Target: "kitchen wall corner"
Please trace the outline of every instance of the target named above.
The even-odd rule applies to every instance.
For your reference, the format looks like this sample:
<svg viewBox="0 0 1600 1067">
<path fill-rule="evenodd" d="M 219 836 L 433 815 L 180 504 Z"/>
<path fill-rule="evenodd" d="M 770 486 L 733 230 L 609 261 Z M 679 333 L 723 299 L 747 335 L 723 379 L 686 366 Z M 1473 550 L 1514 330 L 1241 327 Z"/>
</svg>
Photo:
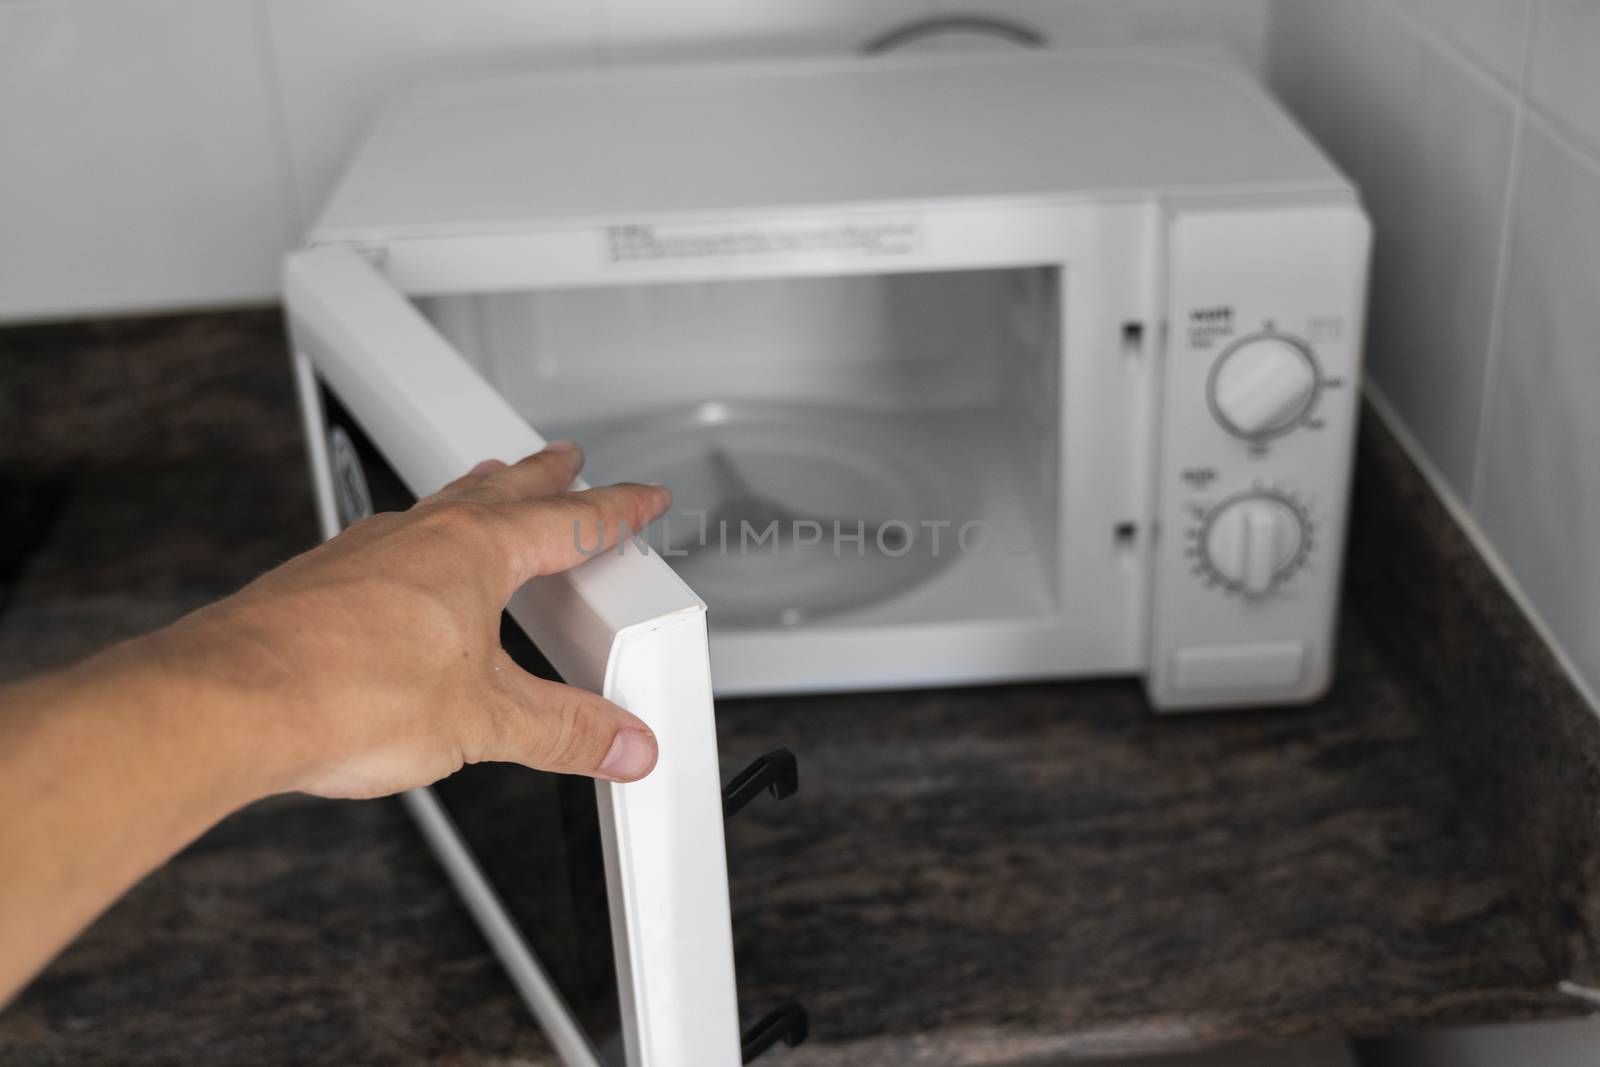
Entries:
<svg viewBox="0 0 1600 1067">
<path fill-rule="evenodd" d="M 1377 232 L 1368 345 L 1369 387 L 1454 509 L 1594 705 L 1600 684 L 1600 439 L 1600 189 L 1600 63 L 1600 7 L 1587 0 L 1274 0 L 1267 57 L 1269 80 L 1288 106 L 1363 188 Z"/>
</svg>

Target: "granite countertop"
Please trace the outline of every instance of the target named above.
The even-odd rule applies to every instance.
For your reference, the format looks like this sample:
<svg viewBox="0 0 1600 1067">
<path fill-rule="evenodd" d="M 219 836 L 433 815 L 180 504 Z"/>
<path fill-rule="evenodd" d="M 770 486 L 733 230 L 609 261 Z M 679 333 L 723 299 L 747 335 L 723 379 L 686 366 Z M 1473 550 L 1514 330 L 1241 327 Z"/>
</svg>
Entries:
<svg viewBox="0 0 1600 1067">
<path fill-rule="evenodd" d="M 1132 680 L 732 701 L 718 705 L 725 768 L 783 744 L 800 755 L 802 792 L 779 804 L 763 798 L 729 823 L 730 878 L 742 1006 L 748 1020 L 785 999 L 806 1002 L 814 1022 L 808 1044 L 767 1054 L 771 1064 L 1026 1064 L 1061 1055 L 1185 1049 L 1228 1042 L 1582 1014 L 1600 975 L 1600 727 L 1388 436 L 1370 418 L 1363 433 L 1338 683 L 1316 706 L 1288 711 L 1154 718 Z M 0 1061 L 51 1063 L 552 1063 L 551 1053 L 397 802 L 277 798 L 236 813 L 117 903 L 0 1016 Z M 176 617 L 311 543 L 315 528 L 277 313 L 262 311 L 0 330 L 0 472 L 14 523 L 0 568 L 0 678 L 54 665 Z"/>
</svg>

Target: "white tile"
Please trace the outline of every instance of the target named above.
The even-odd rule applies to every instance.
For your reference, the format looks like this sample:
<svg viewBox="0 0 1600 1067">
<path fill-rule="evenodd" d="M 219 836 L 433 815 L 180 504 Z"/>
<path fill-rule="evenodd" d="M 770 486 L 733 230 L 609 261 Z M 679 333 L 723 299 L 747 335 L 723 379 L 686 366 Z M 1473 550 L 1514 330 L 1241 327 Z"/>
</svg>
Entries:
<svg viewBox="0 0 1600 1067">
<path fill-rule="evenodd" d="M 1463 51 L 1508 85 L 1518 85 L 1533 0 L 1385 0 L 1406 11 L 1430 30 Z"/>
<path fill-rule="evenodd" d="M 594 0 L 603 8 L 608 58 L 617 63 L 711 59 L 737 59 L 781 55 L 848 55 L 881 33 L 928 14 L 928 0 L 772 0 Z"/>
<path fill-rule="evenodd" d="M 1362 130 L 1374 103 L 1370 91 L 1366 41 L 1369 0 L 1280 0 L 1273 11 L 1267 64 L 1269 85 L 1301 123 L 1346 172 L 1359 182 L 1363 176 L 1361 157 Z"/>
<path fill-rule="evenodd" d="M 591 64 L 598 59 L 599 0 L 300 0 L 266 0 L 289 140 L 300 226 L 310 225 L 343 167 L 387 98 L 413 85 L 440 77 Z"/>
<path fill-rule="evenodd" d="M 1486 436 L 1482 488 L 1476 511 L 1480 522 L 1588 682 L 1600 686 L 1600 169 L 1532 124 L 1526 134 L 1513 223 L 1501 345 Z"/>
<path fill-rule="evenodd" d="M 1369 371 L 1462 500 L 1469 498 L 1475 460 L 1511 150 L 1515 101 L 1492 83 L 1469 71 L 1458 58 L 1426 43 L 1383 7 L 1374 5 L 1368 42 L 1373 99 L 1363 135 L 1363 191 L 1375 221 L 1375 247 L 1368 349 Z"/>
<path fill-rule="evenodd" d="M 1250 70 L 1261 71 L 1264 61 L 1270 0 L 981 0 L 975 4 L 957 0 L 934 0 L 941 10 L 1008 16 L 1022 20 L 1047 34 L 1053 47 L 1094 47 L 1108 45 L 1197 47 L 1207 51 L 1229 55 Z"/>
<path fill-rule="evenodd" d="M 0 318 L 35 317 L 271 299 L 276 293 L 279 261 L 288 233 L 277 128 L 249 0 L 120 0 L 114 3 L 0 3 L 0 305 Z"/>
<path fill-rule="evenodd" d="M 1600 4 L 1594 0 L 1542 0 L 1535 20 L 1527 90 L 1532 101 L 1570 132 L 1584 141 L 1591 151 L 1600 153 Z"/>
</svg>

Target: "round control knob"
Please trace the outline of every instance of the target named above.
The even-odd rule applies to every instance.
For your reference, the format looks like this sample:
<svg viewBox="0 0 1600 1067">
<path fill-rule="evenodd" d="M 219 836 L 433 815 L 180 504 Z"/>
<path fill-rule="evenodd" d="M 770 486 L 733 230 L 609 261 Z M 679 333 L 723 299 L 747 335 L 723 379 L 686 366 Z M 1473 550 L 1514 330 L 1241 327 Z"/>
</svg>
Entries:
<svg viewBox="0 0 1600 1067">
<path fill-rule="evenodd" d="M 1207 519 L 1201 539 L 1201 549 L 1208 569 L 1225 585 L 1252 596 L 1268 593 L 1297 567 L 1307 533 L 1302 515 L 1288 500 L 1267 494 L 1251 494 L 1222 503 Z"/>
<path fill-rule="evenodd" d="M 1280 335 L 1259 335 L 1242 340 L 1220 356 L 1210 378 L 1210 401 L 1216 417 L 1231 434 L 1248 439 L 1268 438 L 1291 430 L 1313 403 L 1318 385 L 1318 371 L 1306 348 Z"/>
</svg>

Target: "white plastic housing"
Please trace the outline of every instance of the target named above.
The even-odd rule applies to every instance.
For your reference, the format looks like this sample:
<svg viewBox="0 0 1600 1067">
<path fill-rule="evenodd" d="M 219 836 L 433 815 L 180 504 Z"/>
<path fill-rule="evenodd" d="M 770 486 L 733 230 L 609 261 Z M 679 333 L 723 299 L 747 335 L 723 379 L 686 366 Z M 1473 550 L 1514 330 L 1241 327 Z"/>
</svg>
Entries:
<svg viewBox="0 0 1600 1067">
<path fill-rule="evenodd" d="M 390 111 L 355 159 L 311 239 L 360 249 L 397 290 L 414 298 L 460 354 L 533 423 L 577 434 L 598 458 L 606 453 L 603 427 L 642 418 L 647 401 L 800 400 L 864 405 L 881 414 L 883 431 L 953 475 L 982 518 L 1025 518 L 1032 535 L 1004 560 L 963 558 L 937 570 L 918 587 L 794 624 L 748 626 L 710 614 L 713 682 L 719 695 L 1144 673 L 1158 709 L 1297 701 L 1315 695 L 1327 680 L 1365 285 L 1365 225 L 1349 184 L 1254 83 L 1214 66 L 1151 55 L 1055 54 L 848 60 L 805 64 L 518 77 L 422 91 Z M 995 271 L 1049 279 L 1048 309 L 1030 326 L 1051 335 L 1023 347 L 1020 357 L 960 333 L 932 314 L 922 326 L 889 322 L 887 352 L 840 348 L 833 339 L 874 337 L 872 319 L 946 286 L 951 320 L 987 321 L 983 293 Z M 1195 509 L 1262 484 L 1281 498 L 1280 510 L 1257 513 L 1256 549 L 1217 570 L 1190 554 L 1205 516 Z M 1309 516 L 1306 536 L 1260 525 L 1259 514 Z M 1263 564 L 1261 544 L 1299 546 L 1288 567 Z M 1250 328 L 1260 334 L 1225 367 L 1218 361 Z M 1003 356 L 1020 370 L 1008 385 L 992 367 Z"/>
</svg>

